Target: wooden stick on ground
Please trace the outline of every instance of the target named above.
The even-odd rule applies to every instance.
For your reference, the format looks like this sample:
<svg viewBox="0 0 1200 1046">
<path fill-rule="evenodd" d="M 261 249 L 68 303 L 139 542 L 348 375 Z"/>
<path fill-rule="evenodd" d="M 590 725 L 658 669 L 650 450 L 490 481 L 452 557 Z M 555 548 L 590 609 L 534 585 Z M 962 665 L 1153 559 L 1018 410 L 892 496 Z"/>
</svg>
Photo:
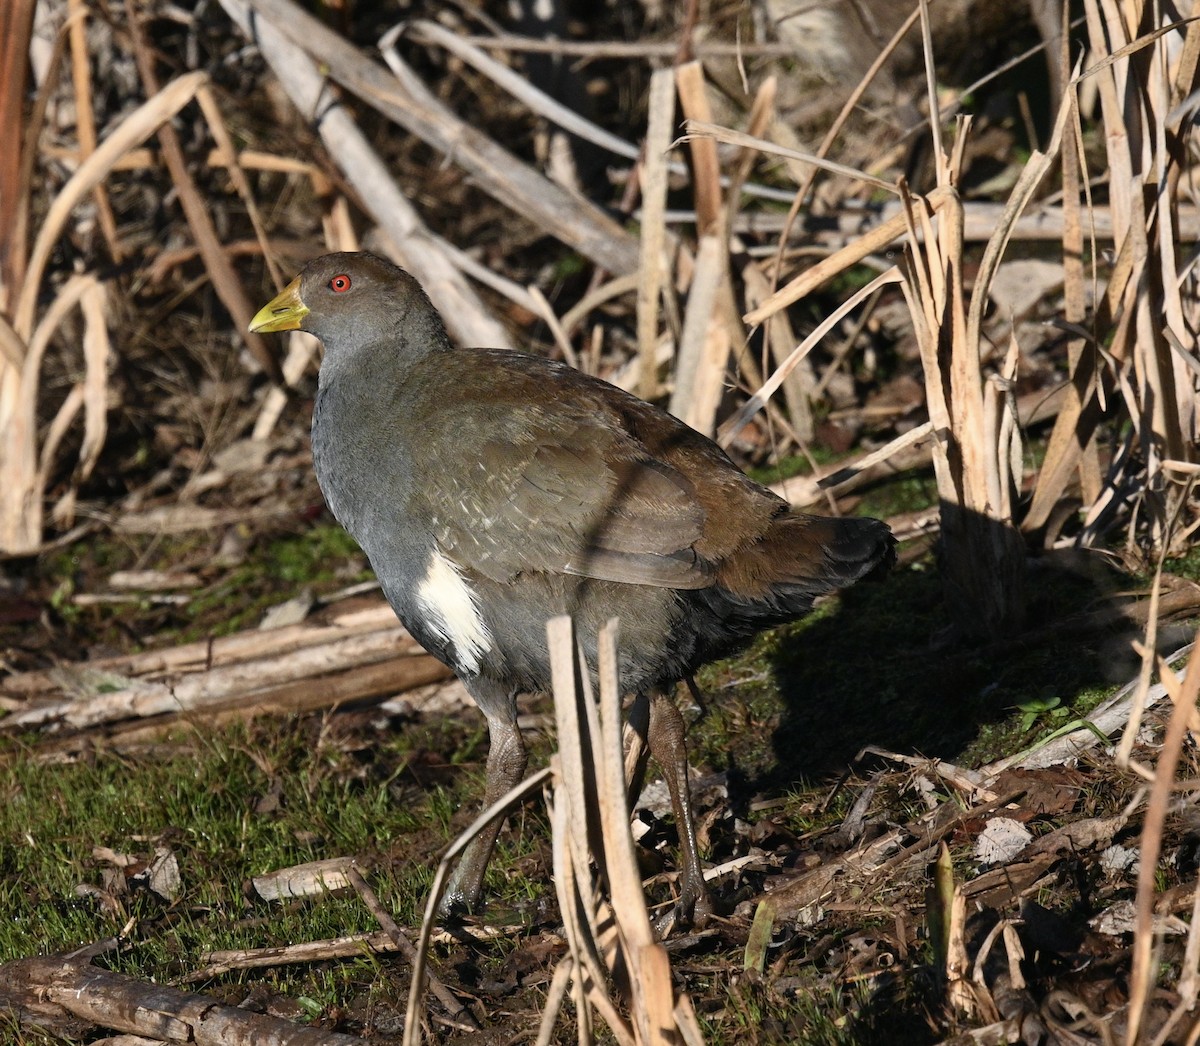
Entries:
<svg viewBox="0 0 1200 1046">
<path fill-rule="evenodd" d="M 200 711 L 206 715 L 237 708 L 252 712 L 322 708 L 347 701 L 386 696 L 451 677 L 449 669 L 427 654 L 396 621 L 390 609 L 382 604 L 323 625 L 300 625 L 264 632 L 255 632 L 153 652 L 19 675 L 5 680 L 0 695 L 22 698 L 0 723 L 0 730 L 19 730 L 51 724 L 84 728 L 134 719 Z M 75 690 L 80 696 L 62 696 Z"/>
<path fill-rule="evenodd" d="M 222 1004 L 211 998 L 140 980 L 73 960 L 40 957 L 13 961 L 0 966 L 0 1007 L 46 1015 L 48 1007 L 118 1031 L 174 1042 L 185 1041 L 199 1046 L 363 1046 L 364 1040 L 357 1037 L 303 1026 L 275 1017 Z"/>
<path fill-rule="evenodd" d="M 417 950 L 408 937 L 383 906 L 378 897 L 355 866 L 351 865 L 346 870 L 347 877 L 364 903 L 410 966 L 415 967 L 417 960 Z M 428 970 L 425 975 L 430 988 L 452 1018 L 478 1028 L 478 1023 L 467 1008 L 440 979 Z"/>
</svg>

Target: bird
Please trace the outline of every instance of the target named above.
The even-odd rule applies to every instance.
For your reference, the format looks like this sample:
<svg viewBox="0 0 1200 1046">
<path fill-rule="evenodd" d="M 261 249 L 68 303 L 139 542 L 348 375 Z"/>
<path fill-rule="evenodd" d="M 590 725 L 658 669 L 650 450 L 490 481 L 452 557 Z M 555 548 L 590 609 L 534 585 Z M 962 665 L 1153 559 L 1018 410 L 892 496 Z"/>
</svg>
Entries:
<svg viewBox="0 0 1200 1046">
<path fill-rule="evenodd" d="M 571 614 L 594 678 L 599 630 L 612 617 L 621 620 L 618 665 L 622 691 L 632 699 L 630 721 L 666 778 L 680 842 L 681 874 L 675 910 L 680 920 L 702 922 L 714 911 L 701 865 L 687 777 L 685 723 L 673 694 L 703 664 L 738 650 L 763 629 L 802 617 L 819 597 L 886 570 L 895 560 L 895 539 L 885 523 L 869 518 L 803 515 L 743 472 L 714 442 L 659 407 L 561 362 L 510 350 L 455 347 L 429 297 L 410 273 L 368 252 L 338 252 L 315 258 L 252 319 L 251 332 L 305 330 L 324 343 L 310 432 L 314 470 L 329 509 L 365 552 L 399 621 L 427 650 L 456 673 L 486 718 L 489 734 L 484 807 L 522 781 L 528 756 L 517 722 L 517 696 L 551 691 L 546 620 Z M 498 819 L 471 841 L 450 878 L 439 911 L 443 917 L 462 916 L 480 902 L 485 871 L 502 823 Z"/>
</svg>

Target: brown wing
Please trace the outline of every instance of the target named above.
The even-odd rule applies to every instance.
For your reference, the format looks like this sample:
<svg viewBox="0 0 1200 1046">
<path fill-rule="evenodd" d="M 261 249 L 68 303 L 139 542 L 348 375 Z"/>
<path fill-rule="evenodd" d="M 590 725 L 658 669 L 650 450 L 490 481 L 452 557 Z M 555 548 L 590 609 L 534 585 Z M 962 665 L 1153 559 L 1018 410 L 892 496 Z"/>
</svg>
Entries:
<svg viewBox="0 0 1200 1046">
<path fill-rule="evenodd" d="M 533 391 L 510 375 L 500 391 L 510 402 L 491 401 L 487 412 L 475 408 L 455 421 L 453 409 L 441 412 L 435 423 L 454 433 L 453 439 L 430 439 L 424 446 L 455 446 L 454 461 L 428 459 L 419 451 L 414 466 L 413 509 L 431 522 L 440 547 L 460 565 L 502 582 L 528 570 L 568 573 L 602 580 L 676 588 L 701 588 L 710 584 L 714 568 L 694 549 L 703 534 L 707 514 L 690 481 L 676 469 L 654 458 L 604 410 L 601 402 L 565 395 L 548 402 L 520 396 Z"/>
</svg>

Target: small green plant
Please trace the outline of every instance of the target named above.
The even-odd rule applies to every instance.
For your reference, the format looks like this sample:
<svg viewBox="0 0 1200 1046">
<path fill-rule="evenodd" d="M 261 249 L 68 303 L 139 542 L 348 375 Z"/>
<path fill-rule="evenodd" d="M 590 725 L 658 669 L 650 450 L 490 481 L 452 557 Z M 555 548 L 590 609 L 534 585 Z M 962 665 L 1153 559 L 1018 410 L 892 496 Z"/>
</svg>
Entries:
<svg viewBox="0 0 1200 1046">
<path fill-rule="evenodd" d="M 1021 713 L 1020 728 L 1022 733 L 1028 732 L 1039 718 L 1045 715 L 1052 723 L 1060 721 L 1071 713 L 1071 709 L 1062 705 L 1061 696 L 1053 696 L 1032 698 L 1015 706 Z"/>
</svg>

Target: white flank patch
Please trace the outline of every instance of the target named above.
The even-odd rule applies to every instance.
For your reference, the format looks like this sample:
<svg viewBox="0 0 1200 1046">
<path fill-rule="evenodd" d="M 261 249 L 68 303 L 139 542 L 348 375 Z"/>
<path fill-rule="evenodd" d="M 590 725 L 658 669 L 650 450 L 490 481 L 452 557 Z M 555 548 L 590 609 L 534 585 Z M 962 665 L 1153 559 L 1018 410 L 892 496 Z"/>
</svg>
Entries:
<svg viewBox="0 0 1200 1046">
<path fill-rule="evenodd" d="M 481 656 L 491 649 L 492 637 L 479 612 L 476 594 L 465 581 L 456 566 L 436 549 L 432 554 L 426 574 L 417 589 L 418 602 L 430 617 L 430 624 L 439 637 L 453 643 L 458 660 L 464 669 L 473 672 L 478 670 Z"/>
</svg>

